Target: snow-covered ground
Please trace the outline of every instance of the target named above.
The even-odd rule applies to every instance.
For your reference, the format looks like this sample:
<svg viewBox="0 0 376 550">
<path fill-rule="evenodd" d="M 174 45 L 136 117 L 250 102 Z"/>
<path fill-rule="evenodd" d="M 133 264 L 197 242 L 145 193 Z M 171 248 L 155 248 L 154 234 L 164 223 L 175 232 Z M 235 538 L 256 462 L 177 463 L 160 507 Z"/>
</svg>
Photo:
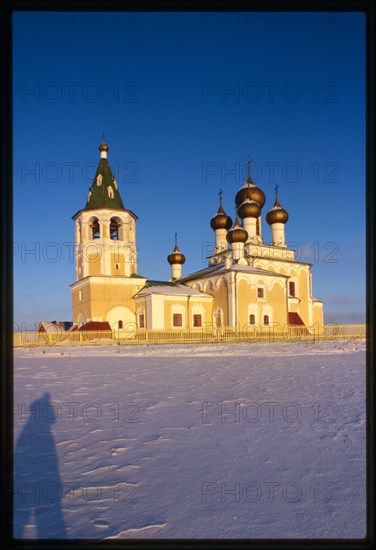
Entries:
<svg viewBox="0 0 376 550">
<path fill-rule="evenodd" d="M 15 349 L 15 535 L 19 537 L 116 538 L 361 538 L 365 535 L 365 341 L 339 341 L 324 342 L 184 345 L 138 347 L 104 346 Z"/>
</svg>

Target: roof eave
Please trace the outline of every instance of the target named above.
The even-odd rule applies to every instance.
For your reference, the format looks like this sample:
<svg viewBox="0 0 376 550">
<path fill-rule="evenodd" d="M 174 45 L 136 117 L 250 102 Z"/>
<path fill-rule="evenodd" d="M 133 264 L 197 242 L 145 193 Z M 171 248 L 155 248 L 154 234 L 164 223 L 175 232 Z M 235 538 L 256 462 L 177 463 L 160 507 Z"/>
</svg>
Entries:
<svg viewBox="0 0 376 550">
<path fill-rule="evenodd" d="M 104 206 L 106 207 L 90 208 L 84 208 L 76 212 L 72 217 L 73 220 L 77 220 L 76 219 L 81 213 L 85 211 L 104 210 L 109 210 L 125 212 L 129 213 L 134 219 L 136 222 L 139 218 L 135 213 L 128 209 L 122 208 L 116 208 L 108 207 Z"/>
</svg>

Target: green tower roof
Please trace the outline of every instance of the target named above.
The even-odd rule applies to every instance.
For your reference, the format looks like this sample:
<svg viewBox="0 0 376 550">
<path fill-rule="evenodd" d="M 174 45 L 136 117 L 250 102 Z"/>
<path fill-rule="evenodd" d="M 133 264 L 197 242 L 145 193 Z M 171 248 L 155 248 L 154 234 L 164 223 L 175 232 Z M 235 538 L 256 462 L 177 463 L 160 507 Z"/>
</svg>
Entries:
<svg viewBox="0 0 376 550">
<path fill-rule="evenodd" d="M 89 190 L 88 198 L 84 209 L 86 210 L 104 208 L 125 209 L 118 189 L 116 180 L 113 175 L 107 159 L 108 146 L 103 142 L 99 147 L 101 154 L 101 158 L 92 184 Z"/>
</svg>

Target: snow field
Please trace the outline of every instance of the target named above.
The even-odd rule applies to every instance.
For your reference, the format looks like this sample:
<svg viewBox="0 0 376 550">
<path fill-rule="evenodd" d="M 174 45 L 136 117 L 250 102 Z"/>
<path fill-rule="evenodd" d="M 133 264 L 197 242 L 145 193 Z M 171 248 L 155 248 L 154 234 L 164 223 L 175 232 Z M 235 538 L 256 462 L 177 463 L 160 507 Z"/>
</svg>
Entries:
<svg viewBox="0 0 376 550">
<path fill-rule="evenodd" d="M 14 410 L 15 462 L 15 532 L 19 537 L 98 538 L 359 538 L 365 537 L 365 340 L 339 340 L 322 342 L 137 346 L 102 346 L 16 349 L 15 353 Z"/>
</svg>

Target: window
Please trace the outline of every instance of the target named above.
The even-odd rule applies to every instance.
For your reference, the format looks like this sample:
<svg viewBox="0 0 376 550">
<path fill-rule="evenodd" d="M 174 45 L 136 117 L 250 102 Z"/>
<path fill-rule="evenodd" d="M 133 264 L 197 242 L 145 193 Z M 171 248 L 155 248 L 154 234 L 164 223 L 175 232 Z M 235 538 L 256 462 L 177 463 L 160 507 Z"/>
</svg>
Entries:
<svg viewBox="0 0 376 550">
<path fill-rule="evenodd" d="M 100 238 L 100 229 L 99 222 L 97 218 L 94 218 L 90 226 L 92 231 L 92 239 L 96 239 Z"/>
<path fill-rule="evenodd" d="M 193 317 L 193 327 L 201 327 L 202 325 L 202 318 L 201 314 L 194 314 Z"/>
<path fill-rule="evenodd" d="M 259 218 L 256 218 L 256 235 L 259 236 L 260 236 L 260 223 Z"/>
<path fill-rule="evenodd" d="M 258 298 L 264 298 L 264 289 L 259 287 L 257 290 L 257 294 Z"/>
<path fill-rule="evenodd" d="M 173 326 L 176 327 L 182 327 L 182 314 L 173 314 Z"/>
<path fill-rule="evenodd" d="M 269 325 L 269 317 L 268 315 L 264 315 L 263 320 L 264 325 Z"/>
<path fill-rule="evenodd" d="M 120 222 L 118 218 L 111 218 L 110 223 L 110 238 L 114 240 L 119 240 L 120 238 Z"/>
<path fill-rule="evenodd" d="M 119 268 L 119 264 L 116 263 L 115 265 L 115 269 L 118 270 Z"/>
<path fill-rule="evenodd" d="M 254 325 L 255 323 L 255 316 L 254 314 L 250 314 L 249 317 L 249 324 Z"/>
<path fill-rule="evenodd" d="M 80 289 L 78 293 L 79 297 L 79 301 L 82 301 L 82 292 Z"/>
<path fill-rule="evenodd" d="M 124 321 L 120 320 L 118 322 L 118 329 L 122 329 L 123 327 L 123 322 Z"/>
<path fill-rule="evenodd" d="M 140 314 L 139 317 L 139 328 L 144 328 L 145 326 L 145 321 L 144 314 Z"/>
<path fill-rule="evenodd" d="M 293 297 L 295 297 L 295 282 L 290 281 L 289 284 L 289 295 Z"/>
</svg>

